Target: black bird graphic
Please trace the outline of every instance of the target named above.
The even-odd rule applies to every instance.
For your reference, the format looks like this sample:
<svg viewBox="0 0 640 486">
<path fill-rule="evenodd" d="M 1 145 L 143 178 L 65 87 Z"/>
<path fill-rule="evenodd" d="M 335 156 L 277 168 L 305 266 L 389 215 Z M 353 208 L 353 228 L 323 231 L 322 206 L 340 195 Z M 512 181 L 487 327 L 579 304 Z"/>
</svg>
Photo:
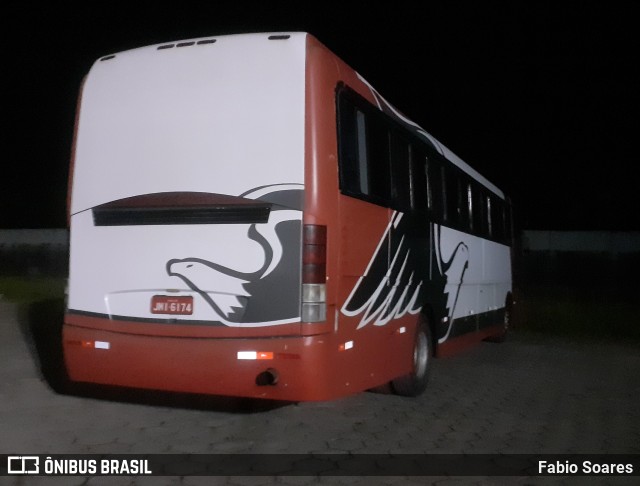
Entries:
<svg viewBox="0 0 640 486">
<path fill-rule="evenodd" d="M 393 319 L 399 318 L 407 314 L 418 314 L 426 300 L 431 305 L 438 322 L 442 322 L 442 317 L 448 317 L 447 321 L 438 327 L 438 337 L 446 339 L 453 323 L 453 315 L 460 289 L 469 260 L 467 244 L 460 242 L 446 260 L 442 256 L 442 252 L 439 226 L 430 223 L 428 235 L 416 236 L 413 230 L 415 223 L 411 221 L 411 216 L 399 212 L 395 212 L 364 274 L 355 286 L 342 308 L 342 312 L 348 316 L 360 316 L 359 329 L 370 323 L 377 326 L 383 326 Z M 445 292 L 447 283 L 454 285 L 454 292 Z"/>
<path fill-rule="evenodd" d="M 302 186 L 297 184 L 281 184 L 254 189 L 240 196 L 272 203 L 268 223 L 250 224 L 246 237 L 258 243 L 262 249 L 264 257 L 261 267 L 251 272 L 242 272 L 212 260 L 196 257 L 169 260 L 166 264 L 167 274 L 181 279 L 190 289 L 199 294 L 215 312 L 220 322 L 228 326 L 247 325 L 264 325 L 270 323 L 278 323 L 299 318 L 300 271 L 299 267 L 300 253 Z"/>
</svg>

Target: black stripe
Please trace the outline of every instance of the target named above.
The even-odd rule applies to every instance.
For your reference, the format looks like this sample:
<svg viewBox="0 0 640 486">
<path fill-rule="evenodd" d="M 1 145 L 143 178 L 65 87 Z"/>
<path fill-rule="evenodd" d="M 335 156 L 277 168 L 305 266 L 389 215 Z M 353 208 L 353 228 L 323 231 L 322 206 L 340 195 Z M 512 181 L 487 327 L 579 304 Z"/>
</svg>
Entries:
<svg viewBox="0 0 640 486">
<path fill-rule="evenodd" d="M 144 323 L 159 324 L 199 325 L 204 326 L 226 326 L 222 322 L 216 321 L 190 320 L 171 318 L 164 319 L 158 318 L 144 318 L 127 316 L 113 315 L 73 309 L 67 309 L 67 314 L 89 317 L 99 318 L 107 320 L 118 321 L 124 321 Z"/>
<path fill-rule="evenodd" d="M 93 209 L 93 217 L 95 226 L 164 225 L 205 224 L 245 224 L 266 223 L 269 217 L 270 205 L 231 205 L 184 207 L 138 207 L 134 208 L 106 207 L 97 207 Z"/>
<path fill-rule="evenodd" d="M 449 339 L 455 337 L 461 336 L 471 332 L 479 331 L 484 328 L 502 324 L 503 323 L 505 307 L 493 310 L 454 319 L 453 326 L 449 335 Z M 442 326 L 446 328 L 446 324 Z"/>
</svg>

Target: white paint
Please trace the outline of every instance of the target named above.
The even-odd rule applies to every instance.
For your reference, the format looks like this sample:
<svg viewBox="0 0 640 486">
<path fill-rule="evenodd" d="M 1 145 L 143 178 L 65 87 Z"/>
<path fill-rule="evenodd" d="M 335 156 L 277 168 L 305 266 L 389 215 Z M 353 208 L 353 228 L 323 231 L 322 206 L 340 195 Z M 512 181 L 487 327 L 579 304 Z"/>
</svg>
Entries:
<svg viewBox="0 0 640 486">
<path fill-rule="evenodd" d="M 72 213 L 76 214 L 100 204 L 134 195 L 171 191 L 197 191 L 237 195 L 255 187 L 285 182 L 303 183 L 305 71 L 306 34 L 292 34 L 287 41 L 269 41 L 266 34 L 220 36 L 214 44 L 160 50 L 151 46 L 119 53 L 112 60 L 95 62 L 85 83 L 78 129 L 72 203 Z"/>
<path fill-rule="evenodd" d="M 456 318 L 467 317 L 474 314 L 497 309 L 504 307 L 506 295 L 511 291 L 511 267 L 510 250 L 508 246 L 446 227 L 440 226 L 440 253 L 446 260 L 460 243 L 464 243 L 466 256 L 468 263 L 461 280 L 461 260 L 453 264 L 447 273 L 447 284 L 444 289 L 448 294 L 448 307 L 453 310 L 452 314 L 442 321 L 448 323 L 448 329 L 445 335 L 439 339 L 440 344 L 447 340 Z"/>
<path fill-rule="evenodd" d="M 231 323 L 225 317 L 247 296 L 242 280 L 194 263 L 188 269 L 190 278 L 224 313 L 221 317 L 204 298 L 176 276 L 169 276 L 166 267 L 168 260 L 191 258 L 206 260 L 243 273 L 255 272 L 263 267 L 266 253 L 260 244 L 248 237 L 249 224 L 108 226 L 94 227 L 91 207 L 130 196 L 163 192 L 204 192 L 258 198 L 275 187 L 250 191 L 257 187 L 278 185 L 275 189 L 304 188 L 305 71 L 306 34 L 293 34 L 287 41 L 270 41 L 267 34 L 222 36 L 213 44 L 158 50 L 155 45 L 116 54 L 112 60 L 95 62 L 85 82 L 78 128 L 72 202 L 69 308 L 113 316 L 158 318 L 149 311 L 151 296 L 175 289 L 175 295 L 191 295 L 195 301 L 192 315 L 173 316 L 182 320 L 215 320 L 231 326 L 253 327 L 300 322 L 300 318 L 254 323 Z M 270 274 L 284 255 L 274 227 L 280 220 L 302 220 L 302 211 L 271 211 L 268 224 L 256 225 L 256 230 L 269 241 L 274 257 L 260 277 Z"/>
</svg>

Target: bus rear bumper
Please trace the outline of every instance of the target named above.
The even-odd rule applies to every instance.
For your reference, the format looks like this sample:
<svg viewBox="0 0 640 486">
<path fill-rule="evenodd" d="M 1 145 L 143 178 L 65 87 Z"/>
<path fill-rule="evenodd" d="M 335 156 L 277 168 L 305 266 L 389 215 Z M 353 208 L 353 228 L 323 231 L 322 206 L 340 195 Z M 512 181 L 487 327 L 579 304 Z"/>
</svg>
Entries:
<svg viewBox="0 0 640 486">
<path fill-rule="evenodd" d="M 327 335 L 266 338 L 193 338 L 129 334 L 83 327 L 65 323 L 63 330 L 63 346 L 65 363 L 69 377 L 74 381 L 137 388 L 192 393 L 283 400 L 324 400 L 347 394 L 339 384 L 329 382 L 330 370 L 324 368 L 321 363 L 327 363 Z"/>
</svg>

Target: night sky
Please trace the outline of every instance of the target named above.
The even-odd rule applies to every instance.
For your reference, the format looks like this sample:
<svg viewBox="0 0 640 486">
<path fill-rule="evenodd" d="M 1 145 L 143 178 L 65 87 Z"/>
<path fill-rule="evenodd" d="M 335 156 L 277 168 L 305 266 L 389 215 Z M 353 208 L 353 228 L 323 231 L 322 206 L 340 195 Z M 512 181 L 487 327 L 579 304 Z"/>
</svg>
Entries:
<svg viewBox="0 0 640 486">
<path fill-rule="evenodd" d="M 395 2 L 372 8 L 373 2 L 360 2 L 361 9 L 330 3 L 299 2 L 295 9 L 273 2 L 93 2 L 59 8 L 56 2 L 16 2 L 2 11 L 3 119 L 3 151 L 0 181 L 0 228 L 64 228 L 68 168 L 77 93 L 83 77 L 98 57 L 130 48 L 182 39 L 246 32 L 309 31 L 367 79 L 383 96 L 507 193 L 513 200 L 519 229 L 614 230 L 640 230 L 637 208 L 638 180 L 636 176 L 640 81 L 636 74 L 640 29 L 631 2 L 504 2 L 500 5 L 483 2 Z"/>
</svg>

